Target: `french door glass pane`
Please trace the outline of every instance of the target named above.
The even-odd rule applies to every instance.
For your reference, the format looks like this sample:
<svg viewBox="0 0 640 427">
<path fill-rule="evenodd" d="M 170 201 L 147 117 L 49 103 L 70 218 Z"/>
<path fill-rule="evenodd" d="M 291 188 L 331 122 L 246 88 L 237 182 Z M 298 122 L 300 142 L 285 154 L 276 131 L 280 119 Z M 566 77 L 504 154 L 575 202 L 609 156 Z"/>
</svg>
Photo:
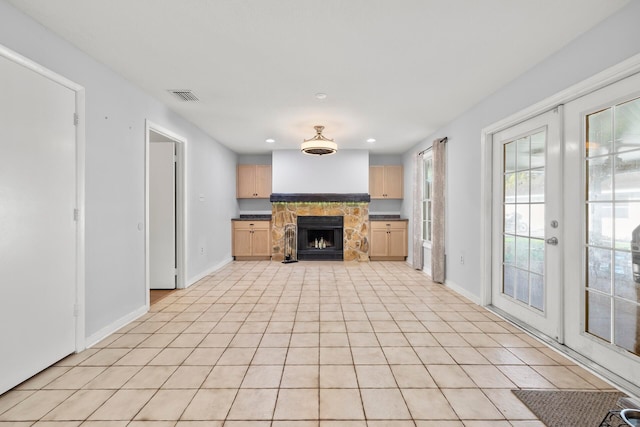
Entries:
<svg viewBox="0 0 640 427">
<path fill-rule="evenodd" d="M 611 292 L 611 270 L 612 264 L 611 260 L 612 250 L 591 247 L 588 250 L 588 263 L 589 267 L 588 272 L 588 287 L 592 290 L 600 291 L 609 295 Z"/>
<path fill-rule="evenodd" d="M 515 299 L 537 310 L 544 311 L 544 264 L 545 250 L 544 246 L 545 210 L 545 155 L 546 131 L 539 131 L 532 134 L 504 144 L 503 155 L 503 211 L 504 215 L 503 252 L 503 294 Z"/>
<path fill-rule="evenodd" d="M 587 328 L 588 332 L 609 342 L 611 338 L 611 302 L 609 298 L 594 292 L 587 292 L 587 311 L 588 315 L 587 320 Z"/>
<path fill-rule="evenodd" d="M 612 158 L 609 156 L 603 156 L 587 160 L 588 180 L 588 201 L 611 201 L 613 196 L 612 187 L 612 167 L 613 169 Z"/>
<path fill-rule="evenodd" d="M 530 239 L 530 255 L 529 268 L 531 272 L 536 273 L 542 275 L 544 274 L 544 239 Z"/>
<path fill-rule="evenodd" d="M 587 181 L 586 186 L 586 262 L 587 270 L 585 288 L 587 292 L 586 309 L 586 331 L 613 344 L 636 354 L 640 353 L 640 98 L 604 109 L 586 116 L 585 164 Z"/>
<path fill-rule="evenodd" d="M 517 272 L 516 298 L 523 303 L 528 304 L 529 302 L 529 273 L 525 270 L 518 269 Z"/>
<path fill-rule="evenodd" d="M 544 238 L 545 232 L 545 208 L 544 204 L 540 203 L 530 204 L 530 236 L 538 238 Z"/>
<path fill-rule="evenodd" d="M 610 154 L 613 140 L 612 117 L 612 110 L 608 108 L 609 109 L 594 113 L 589 116 L 588 138 L 586 145 L 587 157 L 593 157 L 604 154 Z"/>
<path fill-rule="evenodd" d="M 615 107 L 615 148 L 617 152 L 640 149 L 640 97 L 628 102 L 620 104 Z"/>
<path fill-rule="evenodd" d="M 590 203 L 588 213 L 587 211 L 588 219 L 587 224 L 589 237 L 588 244 L 593 246 L 597 246 L 610 248 L 613 240 L 613 203 Z"/>
<path fill-rule="evenodd" d="M 503 289 L 503 293 L 513 298 L 515 295 L 516 278 L 517 278 L 516 274 L 517 270 L 513 267 L 506 265 L 504 266 L 503 281 L 504 284 Z"/>
<path fill-rule="evenodd" d="M 640 332 L 638 328 L 640 325 L 640 307 L 636 304 L 631 303 L 625 300 L 615 300 L 614 318 L 615 344 L 627 350 L 638 354 L 640 350 Z"/>
<path fill-rule="evenodd" d="M 542 275 L 535 274 L 531 273 L 530 276 L 531 301 L 531 305 L 539 310 L 544 311 L 544 279 Z"/>
</svg>

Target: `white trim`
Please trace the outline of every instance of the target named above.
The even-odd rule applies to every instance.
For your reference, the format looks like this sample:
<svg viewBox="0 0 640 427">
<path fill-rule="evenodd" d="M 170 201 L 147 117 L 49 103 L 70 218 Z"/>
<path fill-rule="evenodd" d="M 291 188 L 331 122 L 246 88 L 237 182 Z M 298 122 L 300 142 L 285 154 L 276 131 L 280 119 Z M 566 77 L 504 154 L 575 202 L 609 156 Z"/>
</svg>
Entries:
<svg viewBox="0 0 640 427">
<path fill-rule="evenodd" d="M 145 272 L 146 306 L 150 308 L 150 271 L 149 248 L 149 148 L 150 141 L 149 134 L 151 130 L 174 141 L 176 146 L 176 232 L 177 236 L 176 241 L 177 277 L 176 289 L 182 289 L 186 287 L 187 231 L 187 205 L 186 201 L 187 183 L 186 171 L 187 167 L 187 139 L 147 119 L 145 123 L 145 222 L 144 226 L 145 234 Z"/>
<path fill-rule="evenodd" d="M 481 305 L 482 299 L 478 296 L 472 293 L 451 280 L 446 279 L 444 285 L 448 288 L 465 298 L 469 300 L 478 305 Z"/>
<path fill-rule="evenodd" d="M 229 257 L 216 265 L 188 279 L 185 287 L 188 287 L 194 284 L 200 280 L 222 268 L 233 261 L 233 257 Z"/>
<path fill-rule="evenodd" d="M 85 88 L 76 91 L 76 114 L 78 114 L 78 123 L 76 128 L 76 207 L 79 212 L 77 223 L 76 246 L 76 259 L 77 263 L 76 276 L 76 304 L 78 308 L 78 314 L 76 322 L 76 352 L 80 352 L 86 348 L 86 306 L 85 301 L 86 297 L 85 266 L 85 215 L 86 211 L 85 182 L 85 160 L 86 156 L 85 133 L 86 125 L 85 114 Z"/>
<path fill-rule="evenodd" d="M 481 138 L 481 192 L 480 209 L 481 213 L 480 224 L 480 241 L 481 245 L 480 256 L 480 263 L 481 295 L 480 302 L 482 306 L 486 306 L 491 303 L 492 281 L 492 203 L 493 197 L 492 174 L 492 156 L 493 134 L 487 133 L 483 130 Z"/>
<path fill-rule="evenodd" d="M 84 87 L 50 70 L 26 57 L 25 57 L 14 51 L 0 44 L 0 56 L 4 57 L 7 59 L 33 71 L 63 86 L 76 92 L 83 91 Z"/>
<path fill-rule="evenodd" d="M 481 221 L 480 252 L 481 266 L 480 270 L 481 290 L 481 305 L 486 306 L 491 304 L 491 251 L 492 228 L 491 230 L 492 168 L 491 155 L 492 135 L 500 131 L 510 127 L 590 93 L 636 73 L 640 72 L 640 53 L 601 72 L 547 98 L 488 126 L 481 130 Z"/>
<path fill-rule="evenodd" d="M 75 133 L 76 145 L 76 208 L 79 214 L 76 224 L 76 266 L 75 303 L 78 310 L 75 323 L 75 351 L 80 352 L 86 348 L 85 332 L 86 326 L 86 319 L 85 296 L 86 291 L 85 270 L 85 163 L 86 144 L 85 131 L 85 88 L 78 84 L 0 44 L 0 56 L 5 58 L 75 92 L 75 112 L 79 118 Z"/>
<path fill-rule="evenodd" d="M 144 315 L 148 312 L 148 308 L 145 306 L 141 306 L 141 307 L 106 326 L 101 329 L 90 336 L 86 338 L 86 347 L 89 348 L 96 344 L 110 335 L 116 332 L 123 327 Z"/>
<path fill-rule="evenodd" d="M 454 292 L 463 297 L 480 306 L 481 306 L 481 298 L 462 287 L 456 283 L 448 279 L 445 279 L 444 286 Z M 423 274 L 431 280 L 431 276 L 423 270 L 420 270 Z M 407 264 L 410 266 L 412 264 Z"/>
</svg>

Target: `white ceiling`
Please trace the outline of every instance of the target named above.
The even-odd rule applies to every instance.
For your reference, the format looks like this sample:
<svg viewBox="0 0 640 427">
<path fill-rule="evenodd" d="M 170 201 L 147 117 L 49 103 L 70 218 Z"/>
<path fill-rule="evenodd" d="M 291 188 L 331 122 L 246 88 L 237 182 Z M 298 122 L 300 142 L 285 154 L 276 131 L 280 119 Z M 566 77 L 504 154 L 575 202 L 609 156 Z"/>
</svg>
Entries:
<svg viewBox="0 0 640 427">
<path fill-rule="evenodd" d="M 46 0 L 9 0 L 11 3 L 166 104 L 237 153 L 265 153 L 275 149 L 297 149 L 302 140 L 314 136 L 314 124 L 325 125 L 325 136 L 335 139 L 340 148 L 368 149 L 375 153 L 402 153 L 626 4 L 629 0 Z M 197 103 L 180 102 L 167 89 L 191 89 L 201 100 Z M 323 101 L 314 97 L 319 91 L 328 94 Z M 275 138 L 275 144 L 264 143 L 266 138 Z M 366 138 L 376 138 L 376 143 L 367 143 Z"/>
</svg>

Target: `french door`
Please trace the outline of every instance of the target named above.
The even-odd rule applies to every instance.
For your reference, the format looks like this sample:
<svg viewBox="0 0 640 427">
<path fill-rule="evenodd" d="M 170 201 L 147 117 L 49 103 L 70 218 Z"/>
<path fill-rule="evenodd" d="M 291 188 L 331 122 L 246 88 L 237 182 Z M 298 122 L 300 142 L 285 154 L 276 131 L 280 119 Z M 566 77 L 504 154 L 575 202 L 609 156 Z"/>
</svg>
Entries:
<svg viewBox="0 0 640 427">
<path fill-rule="evenodd" d="M 492 135 L 492 279 L 491 304 L 510 316 L 571 349 L 624 380 L 630 389 L 640 385 L 640 74 L 636 74 L 576 99 L 563 106 Z"/>
<path fill-rule="evenodd" d="M 555 109 L 493 135 L 492 152 L 493 156 L 492 257 L 492 305 L 527 324 L 553 339 L 558 339 L 561 333 L 560 322 L 561 280 L 562 269 L 560 251 L 564 248 L 560 237 L 562 188 L 561 181 L 560 129 L 561 109 Z"/>
<path fill-rule="evenodd" d="M 566 227 L 566 239 L 574 243 L 567 246 L 565 281 L 567 300 L 564 312 L 566 328 L 565 344 L 617 375 L 637 386 L 640 382 L 640 130 L 640 75 L 635 75 L 566 104 L 566 162 L 565 166 L 566 216 L 573 219 Z"/>
</svg>

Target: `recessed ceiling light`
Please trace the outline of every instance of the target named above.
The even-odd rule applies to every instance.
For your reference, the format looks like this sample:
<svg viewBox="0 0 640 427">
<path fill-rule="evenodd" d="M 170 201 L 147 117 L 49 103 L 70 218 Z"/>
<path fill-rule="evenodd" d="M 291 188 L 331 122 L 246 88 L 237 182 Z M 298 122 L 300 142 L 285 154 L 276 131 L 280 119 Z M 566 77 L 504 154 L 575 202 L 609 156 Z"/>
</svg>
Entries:
<svg viewBox="0 0 640 427">
<path fill-rule="evenodd" d="M 271 138 L 269 138 L 264 141 L 267 143 L 275 143 L 275 139 Z"/>
<path fill-rule="evenodd" d="M 327 94 L 325 93 L 316 93 L 315 96 L 317 99 L 322 100 L 326 99 L 327 98 Z"/>
<path fill-rule="evenodd" d="M 376 139 L 374 138 L 368 138 L 366 141 L 366 142 L 371 143 L 377 142 L 376 141 Z"/>
</svg>

